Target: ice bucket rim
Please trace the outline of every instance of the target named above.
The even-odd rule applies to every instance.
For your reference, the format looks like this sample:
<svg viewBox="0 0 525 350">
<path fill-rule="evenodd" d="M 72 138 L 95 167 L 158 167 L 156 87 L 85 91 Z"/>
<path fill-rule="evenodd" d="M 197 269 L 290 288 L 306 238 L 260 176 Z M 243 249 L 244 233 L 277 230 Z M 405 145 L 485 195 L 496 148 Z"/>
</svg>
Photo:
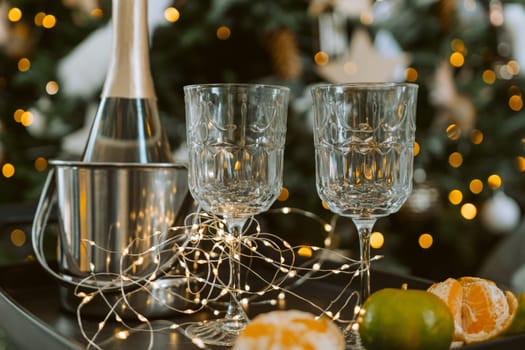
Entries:
<svg viewBox="0 0 525 350">
<path fill-rule="evenodd" d="M 109 169 L 128 169 L 141 170 L 176 169 L 184 170 L 187 169 L 187 164 L 180 162 L 176 162 L 170 163 L 166 162 L 162 163 L 147 163 L 125 162 L 87 162 L 71 160 L 63 160 L 53 159 L 48 162 L 51 166 L 60 167 L 78 168 Z"/>
</svg>

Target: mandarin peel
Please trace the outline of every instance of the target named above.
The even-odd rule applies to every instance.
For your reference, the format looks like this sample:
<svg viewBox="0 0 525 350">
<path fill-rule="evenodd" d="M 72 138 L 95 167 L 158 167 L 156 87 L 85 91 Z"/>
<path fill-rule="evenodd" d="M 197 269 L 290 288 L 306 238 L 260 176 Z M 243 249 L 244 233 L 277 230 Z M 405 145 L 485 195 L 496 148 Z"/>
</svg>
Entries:
<svg viewBox="0 0 525 350">
<path fill-rule="evenodd" d="M 513 335 L 523 333 L 525 333 L 525 292 L 521 293 L 516 297 L 518 305 L 517 308 L 516 313 L 509 328 L 505 332 L 506 335 Z"/>
</svg>

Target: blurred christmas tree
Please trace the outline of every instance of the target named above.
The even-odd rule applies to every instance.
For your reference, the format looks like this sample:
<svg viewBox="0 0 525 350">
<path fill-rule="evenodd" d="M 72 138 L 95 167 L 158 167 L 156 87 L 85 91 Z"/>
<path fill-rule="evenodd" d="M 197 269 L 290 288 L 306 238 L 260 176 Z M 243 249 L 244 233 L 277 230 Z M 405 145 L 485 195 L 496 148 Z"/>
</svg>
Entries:
<svg viewBox="0 0 525 350">
<path fill-rule="evenodd" d="M 185 130 L 182 86 L 191 83 L 222 82 L 261 82 L 288 85 L 293 93 L 288 125 L 285 182 L 289 196 L 276 204 L 306 209 L 328 219 L 332 216 L 323 208 L 315 190 L 313 146 L 311 131 L 311 103 L 307 86 L 321 81 L 338 82 L 362 80 L 405 80 L 420 84 L 417 127 L 417 150 L 414 193 L 401 212 L 378 222 L 374 252 L 385 255 L 384 266 L 404 268 L 415 274 L 432 278 L 474 273 L 490 249 L 503 237 L 499 232 L 512 233 L 521 219 L 520 208 L 524 200 L 525 142 L 525 113 L 523 109 L 522 88 L 525 84 L 524 35 L 525 11 L 520 1 L 472 0 L 310 0 L 228 0 L 172 1 L 152 0 L 156 8 L 163 8 L 152 28 L 151 61 L 161 113 L 174 149 L 183 144 Z M 0 202 L 36 202 L 47 171 L 46 160 L 50 158 L 78 156 L 83 140 L 78 130 L 86 129 L 100 90 L 105 71 L 103 57 L 110 50 L 102 34 L 110 15 L 108 2 L 69 0 L 44 2 L 36 0 L 3 0 L 0 7 L 0 166 Z M 311 233 L 311 222 L 287 219 L 277 221 L 275 229 L 286 233 L 295 241 L 316 241 L 320 236 Z M 341 247 L 351 246 L 347 230 L 340 229 Z M 77 49 L 84 47 L 80 59 L 71 59 Z"/>
</svg>

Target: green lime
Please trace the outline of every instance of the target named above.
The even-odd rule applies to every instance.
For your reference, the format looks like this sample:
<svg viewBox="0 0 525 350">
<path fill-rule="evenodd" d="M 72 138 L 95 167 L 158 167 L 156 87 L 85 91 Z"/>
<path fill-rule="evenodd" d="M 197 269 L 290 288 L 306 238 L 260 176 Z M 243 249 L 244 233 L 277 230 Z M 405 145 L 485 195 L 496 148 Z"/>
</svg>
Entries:
<svg viewBox="0 0 525 350">
<path fill-rule="evenodd" d="M 425 350 L 449 350 L 454 332 L 454 323 L 452 315 L 446 304 L 439 298 L 431 293 L 421 290 L 411 290 L 387 288 L 373 293 L 366 301 L 362 307 L 358 319 L 360 336 L 363 344 L 367 350 L 384 350 L 395 349 L 414 350 L 418 349 Z"/>
</svg>

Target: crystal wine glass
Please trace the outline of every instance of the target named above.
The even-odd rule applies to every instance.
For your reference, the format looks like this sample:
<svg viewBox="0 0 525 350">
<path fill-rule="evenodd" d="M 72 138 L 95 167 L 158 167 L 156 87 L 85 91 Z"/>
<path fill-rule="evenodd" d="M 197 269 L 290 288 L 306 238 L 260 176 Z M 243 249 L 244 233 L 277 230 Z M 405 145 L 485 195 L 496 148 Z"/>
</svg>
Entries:
<svg viewBox="0 0 525 350">
<path fill-rule="evenodd" d="M 413 165 L 413 149 L 415 138 L 415 120 L 418 85 L 406 83 L 353 83 L 337 85 L 326 84 L 314 86 L 311 91 L 314 105 L 314 135 L 316 170 L 316 185 L 319 196 L 333 212 L 352 219 L 358 232 L 360 246 L 361 278 L 359 306 L 370 296 L 370 234 L 377 219 L 397 212 L 406 200 L 412 189 Z"/>
<path fill-rule="evenodd" d="M 199 339 L 205 343 L 216 345 L 232 345 L 238 334 L 249 321 L 238 299 L 240 287 L 240 240 L 243 226 L 248 218 L 268 210 L 281 191 L 282 185 L 283 162 L 289 89 L 285 87 L 259 84 L 206 84 L 184 86 L 186 113 L 187 137 L 189 152 L 189 172 L 188 176 L 189 188 L 194 197 L 205 210 L 222 217 L 231 236 L 223 242 L 229 252 L 230 278 L 230 300 L 224 318 L 197 323 L 187 327 L 186 332 L 190 337 Z"/>
</svg>

